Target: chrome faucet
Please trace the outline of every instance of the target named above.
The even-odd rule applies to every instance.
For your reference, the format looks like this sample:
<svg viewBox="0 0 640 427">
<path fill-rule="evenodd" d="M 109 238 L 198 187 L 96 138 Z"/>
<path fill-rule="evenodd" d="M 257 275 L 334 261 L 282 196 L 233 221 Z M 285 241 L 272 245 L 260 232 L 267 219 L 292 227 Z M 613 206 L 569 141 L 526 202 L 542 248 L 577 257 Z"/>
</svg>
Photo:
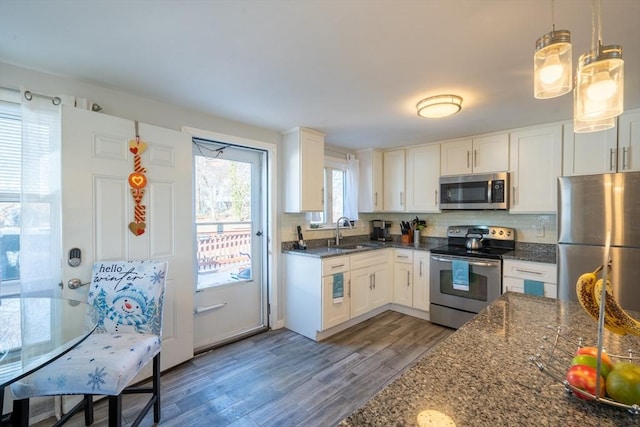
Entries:
<svg viewBox="0 0 640 427">
<path fill-rule="evenodd" d="M 343 216 L 338 219 L 336 223 L 336 236 L 335 240 L 336 244 L 337 247 L 340 243 L 340 239 L 341 237 L 339 229 L 341 221 L 346 220 L 348 225 L 351 230 L 352 226 L 350 221 L 348 217 Z"/>
</svg>

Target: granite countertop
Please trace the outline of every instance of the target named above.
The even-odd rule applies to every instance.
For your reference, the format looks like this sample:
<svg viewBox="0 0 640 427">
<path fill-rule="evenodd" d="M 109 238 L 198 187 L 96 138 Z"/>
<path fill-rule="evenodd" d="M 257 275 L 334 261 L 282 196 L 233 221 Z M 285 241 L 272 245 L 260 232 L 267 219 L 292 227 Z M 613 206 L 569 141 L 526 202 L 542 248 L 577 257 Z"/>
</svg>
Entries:
<svg viewBox="0 0 640 427">
<path fill-rule="evenodd" d="M 354 241 L 348 242 L 337 247 L 333 246 L 330 248 L 324 245 L 320 246 L 309 246 L 306 250 L 294 249 L 292 245 L 283 247 L 283 253 L 299 255 L 320 258 L 346 255 L 386 248 L 391 248 L 410 249 L 428 251 L 436 247 L 446 245 L 446 239 L 438 238 L 429 238 L 425 242 L 421 242 L 419 245 L 402 243 L 398 241 L 381 242 L 369 241 Z M 514 251 L 509 252 L 503 255 L 503 259 L 509 259 L 536 262 L 556 264 L 556 256 L 555 245 L 539 244 L 519 243 Z"/>
<path fill-rule="evenodd" d="M 434 243 L 422 243 L 418 245 L 389 241 L 390 242 L 374 242 L 368 241 L 366 242 L 354 243 L 329 247 L 324 246 L 314 247 L 309 247 L 305 250 L 295 249 L 283 249 L 284 253 L 321 258 L 346 255 L 357 253 L 389 248 L 410 249 L 428 251 L 442 244 Z"/>
<path fill-rule="evenodd" d="M 602 403 L 583 401 L 565 392 L 562 384 L 538 369 L 529 357 L 540 352 L 548 362 L 545 351 L 552 348 L 552 339 L 556 334 L 556 327 L 560 327 L 563 335 L 559 346 L 567 349 L 564 359 L 555 363 L 563 376 L 573 351 L 578 345 L 578 336 L 585 339 L 584 345 L 597 345 L 597 324 L 584 311 L 578 303 L 557 301 L 552 299 L 508 292 L 447 338 L 382 390 L 367 403 L 341 422 L 339 426 L 421 426 L 417 418 L 424 411 L 447 416 L 459 427 L 476 426 L 640 426 L 640 415 L 633 415 L 625 410 Z M 614 335 L 605 331 L 604 346 L 610 354 L 624 354 L 630 348 L 640 351 L 640 338 Z"/>
</svg>

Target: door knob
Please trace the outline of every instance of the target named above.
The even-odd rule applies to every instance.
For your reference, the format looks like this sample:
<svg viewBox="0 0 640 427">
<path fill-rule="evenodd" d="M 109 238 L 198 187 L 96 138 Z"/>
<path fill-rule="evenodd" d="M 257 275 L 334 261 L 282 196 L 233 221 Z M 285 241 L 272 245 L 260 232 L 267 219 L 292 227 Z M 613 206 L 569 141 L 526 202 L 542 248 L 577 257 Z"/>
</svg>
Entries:
<svg viewBox="0 0 640 427">
<path fill-rule="evenodd" d="M 68 281 L 68 288 L 72 289 L 76 289 L 82 286 L 87 285 L 91 282 L 83 283 L 80 279 L 76 278 L 73 278 Z"/>
</svg>

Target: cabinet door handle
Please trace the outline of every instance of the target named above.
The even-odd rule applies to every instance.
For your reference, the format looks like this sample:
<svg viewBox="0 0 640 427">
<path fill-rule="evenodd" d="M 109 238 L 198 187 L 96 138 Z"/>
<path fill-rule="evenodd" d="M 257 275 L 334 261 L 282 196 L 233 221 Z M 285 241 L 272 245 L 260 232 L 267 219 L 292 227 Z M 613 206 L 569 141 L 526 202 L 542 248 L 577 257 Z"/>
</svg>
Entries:
<svg viewBox="0 0 640 427">
<path fill-rule="evenodd" d="M 374 197 L 374 204 L 376 208 L 378 205 L 378 192 L 375 192 Z"/>
<path fill-rule="evenodd" d="M 347 294 L 350 299 L 351 293 L 351 282 L 350 278 L 347 282 L 348 285 L 347 290 Z"/>
<path fill-rule="evenodd" d="M 614 171 L 615 152 L 616 150 L 613 148 L 611 148 L 610 151 L 610 171 Z"/>
<path fill-rule="evenodd" d="M 516 197 L 516 186 L 513 186 L 512 189 L 512 200 L 513 198 L 512 204 L 515 205 L 517 204 Z"/>
<path fill-rule="evenodd" d="M 369 289 L 371 290 L 373 287 L 373 274 L 370 274 L 369 277 Z"/>
<path fill-rule="evenodd" d="M 321 190 L 321 205 L 324 206 L 324 193 L 325 191 L 324 186 Z"/>
<path fill-rule="evenodd" d="M 435 190 L 435 204 L 437 207 L 438 203 L 438 192 L 439 191 Z"/>
<path fill-rule="evenodd" d="M 409 288 L 410 284 L 410 273 L 411 272 L 407 271 L 407 285 Z"/>
<path fill-rule="evenodd" d="M 423 265 L 423 261 L 424 260 L 420 259 L 419 268 L 419 276 L 422 277 L 423 275 L 423 269 L 422 271 Z"/>
<path fill-rule="evenodd" d="M 467 168 L 470 168 L 470 151 L 467 151 Z"/>
<path fill-rule="evenodd" d="M 477 167 L 477 150 L 474 150 L 473 162 L 473 166 L 476 167 Z"/>
<path fill-rule="evenodd" d="M 331 265 L 331 269 L 341 268 L 345 266 L 345 264 L 341 264 L 332 266 Z"/>
<path fill-rule="evenodd" d="M 408 259 L 408 255 L 397 255 L 397 258 L 403 258 Z"/>
<path fill-rule="evenodd" d="M 400 206 L 403 206 L 403 192 L 400 192 Z"/>
<path fill-rule="evenodd" d="M 627 153 L 630 148 L 628 147 L 623 147 L 622 156 L 623 154 L 622 163 L 622 169 L 625 170 L 629 168 L 629 167 L 627 164 Z"/>
<path fill-rule="evenodd" d="M 376 287 L 376 277 L 375 273 L 372 274 L 373 278 L 373 289 L 377 288 Z"/>
<path fill-rule="evenodd" d="M 538 275 L 542 275 L 543 273 L 544 272 L 533 271 L 529 270 L 517 269 L 515 270 L 521 273 L 525 273 Z"/>
</svg>

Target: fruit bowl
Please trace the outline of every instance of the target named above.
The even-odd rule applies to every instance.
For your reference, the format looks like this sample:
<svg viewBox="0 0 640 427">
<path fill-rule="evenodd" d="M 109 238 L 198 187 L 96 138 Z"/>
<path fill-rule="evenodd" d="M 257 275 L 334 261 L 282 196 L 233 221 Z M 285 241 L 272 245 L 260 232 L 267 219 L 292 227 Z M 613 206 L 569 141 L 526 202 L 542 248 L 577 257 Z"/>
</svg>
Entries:
<svg viewBox="0 0 640 427">
<path fill-rule="evenodd" d="M 629 405 L 616 401 L 607 396 L 598 396 L 585 390 L 572 386 L 566 379 L 566 374 L 578 349 L 589 346 L 591 343 L 587 342 L 582 338 L 578 338 L 577 342 L 568 339 L 563 335 L 560 327 L 546 326 L 549 330 L 549 334 L 542 337 L 544 341 L 550 343 L 549 347 L 541 346 L 537 353 L 528 358 L 539 370 L 564 386 L 564 390 L 568 393 L 597 404 L 604 404 L 624 409 L 635 415 L 640 415 L 640 405 L 637 404 Z M 630 348 L 625 355 L 618 355 L 607 353 L 610 358 L 616 362 L 622 361 L 627 362 L 640 363 L 640 357 Z M 596 370 L 597 375 L 600 375 L 601 363 Z"/>
</svg>

